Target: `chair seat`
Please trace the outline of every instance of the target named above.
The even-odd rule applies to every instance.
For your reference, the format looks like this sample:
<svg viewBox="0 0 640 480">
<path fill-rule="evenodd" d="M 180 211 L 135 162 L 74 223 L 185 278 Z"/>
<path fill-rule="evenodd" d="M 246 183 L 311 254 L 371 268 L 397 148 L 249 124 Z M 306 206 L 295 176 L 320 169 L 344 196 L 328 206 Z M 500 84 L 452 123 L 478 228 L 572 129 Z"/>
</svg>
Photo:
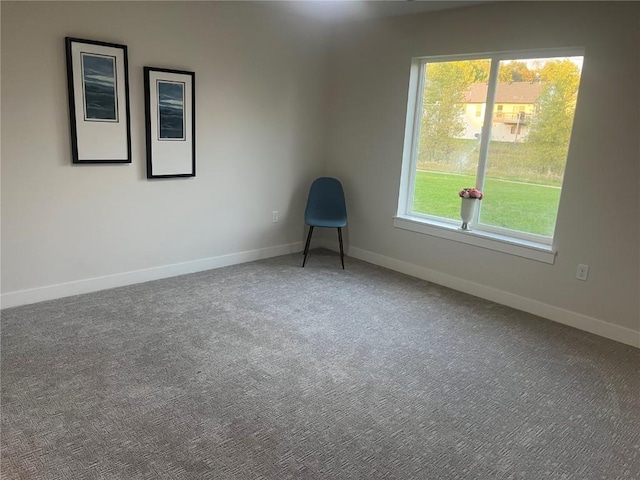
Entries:
<svg viewBox="0 0 640 480">
<path fill-rule="evenodd" d="M 346 227 L 347 224 L 346 219 L 335 219 L 313 217 L 313 218 L 306 218 L 306 224 L 310 226 L 318 227 L 331 228 L 335 228 Z"/>
</svg>

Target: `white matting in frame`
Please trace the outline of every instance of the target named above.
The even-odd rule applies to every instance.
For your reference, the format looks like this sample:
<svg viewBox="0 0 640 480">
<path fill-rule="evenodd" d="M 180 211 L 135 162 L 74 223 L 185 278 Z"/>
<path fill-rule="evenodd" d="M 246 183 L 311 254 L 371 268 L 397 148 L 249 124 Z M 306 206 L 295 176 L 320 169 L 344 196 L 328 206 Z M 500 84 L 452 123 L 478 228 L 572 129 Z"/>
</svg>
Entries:
<svg viewBox="0 0 640 480">
<path fill-rule="evenodd" d="M 186 177 L 195 175 L 195 72 L 164 69 L 144 66 L 145 105 L 147 157 L 147 178 Z"/>
<path fill-rule="evenodd" d="M 131 163 L 131 153 L 128 71 L 127 47 L 123 45 L 66 37 L 66 52 L 68 89 L 73 163 Z"/>
</svg>

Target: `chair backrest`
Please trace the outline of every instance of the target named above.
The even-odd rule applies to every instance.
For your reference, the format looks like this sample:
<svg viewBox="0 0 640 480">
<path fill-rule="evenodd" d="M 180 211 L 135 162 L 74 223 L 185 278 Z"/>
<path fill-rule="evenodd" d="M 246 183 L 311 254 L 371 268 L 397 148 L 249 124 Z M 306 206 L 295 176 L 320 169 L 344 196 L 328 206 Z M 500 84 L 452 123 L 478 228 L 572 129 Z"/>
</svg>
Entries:
<svg viewBox="0 0 640 480">
<path fill-rule="evenodd" d="M 329 222 L 328 226 L 346 226 L 347 216 L 345 199 L 342 185 L 339 180 L 329 177 L 319 177 L 312 184 L 309 192 L 305 214 L 305 222 L 310 225 L 322 226 L 323 222 Z"/>
</svg>

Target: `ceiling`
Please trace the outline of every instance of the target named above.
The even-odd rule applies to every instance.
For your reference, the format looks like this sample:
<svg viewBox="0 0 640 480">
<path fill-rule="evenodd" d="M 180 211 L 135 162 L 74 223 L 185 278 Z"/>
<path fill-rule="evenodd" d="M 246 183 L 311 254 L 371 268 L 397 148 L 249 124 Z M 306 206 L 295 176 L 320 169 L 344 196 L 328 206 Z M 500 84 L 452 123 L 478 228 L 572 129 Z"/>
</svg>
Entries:
<svg viewBox="0 0 640 480">
<path fill-rule="evenodd" d="M 304 16 L 327 22 L 337 22 L 406 15 L 464 7 L 488 2 L 484 0 L 451 0 L 447 1 L 431 0 L 363 0 L 357 1 L 351 0 L 295 0 L 286 2 L 278 2 L 281 6 L 285 6 Z"/>
</svg>

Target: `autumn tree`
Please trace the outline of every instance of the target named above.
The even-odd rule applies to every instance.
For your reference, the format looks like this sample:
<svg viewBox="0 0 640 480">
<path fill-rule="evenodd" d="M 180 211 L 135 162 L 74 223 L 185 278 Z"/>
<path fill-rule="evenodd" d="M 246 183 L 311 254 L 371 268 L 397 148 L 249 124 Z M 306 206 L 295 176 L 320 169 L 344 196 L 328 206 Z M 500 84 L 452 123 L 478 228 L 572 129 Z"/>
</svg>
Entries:
<svg viewBox="0 0 640 480">
<path fill-rule="evenodd" d="M 536 80 L 536 69 L 530 69 L 526 61 L 515 60 L 508 62 L 501 62 L 498 71 L 498 78 L 499 82 L 530 82 Z"/>
<path fill-rule="evenodd" d="M 528 156 L 534 159 L 539 168 L 540 172 L 550 176 L 562 176 L 568 149 L 577 97 L 580 77 L 580 69 L 575 63 L 568 59 L 548 61 L 540 70 L 540 79 L 543 85 L 542 91 L 536 103 L 537 114 L 532 118 L 531 129 L 527 138 Z"/>
<path fill-rule="evenodd" d="M 473 70 L 474 79 L 473 77 L 473 83 L 484 83 L 488 81 L 490 72 L 491 62 L 490 60 L 482 59 L 466 61 Z"/>
<path fill-rule="evenodd" d="M 460 61 L 431 63 L 426 66 L 424 95 L 423 100 L 423 111 L 420 138 L 420 162 L 430 162 L 445 163 L 454 149 L 456 138 L 462 136 L 465 129 L 463 118 L 465 95 L 472 83 L 484 80 L 488 73 L 489 60 L 475 60 L 473 61 Z"/>
</svg>

